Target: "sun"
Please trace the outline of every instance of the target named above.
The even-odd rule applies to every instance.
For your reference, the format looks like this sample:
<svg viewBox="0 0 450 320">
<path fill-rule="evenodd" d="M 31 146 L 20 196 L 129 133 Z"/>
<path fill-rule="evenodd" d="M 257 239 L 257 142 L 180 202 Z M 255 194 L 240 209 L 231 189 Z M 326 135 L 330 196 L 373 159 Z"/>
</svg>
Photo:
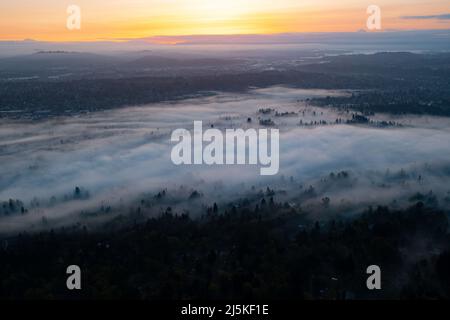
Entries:
<svg viewBox="0 0 450 320">
<path fill-rule="evenodd" d="M 205 21 L 218 21 L 231 20 L 236 19 L 247 12 L 245 1 L 237 0 L 229 0 L 225 1 L 219 0 L 201 0 L 196 2 L 193 8 L 194 12 L 195 12 L 198 19 Z"/>
</svg>

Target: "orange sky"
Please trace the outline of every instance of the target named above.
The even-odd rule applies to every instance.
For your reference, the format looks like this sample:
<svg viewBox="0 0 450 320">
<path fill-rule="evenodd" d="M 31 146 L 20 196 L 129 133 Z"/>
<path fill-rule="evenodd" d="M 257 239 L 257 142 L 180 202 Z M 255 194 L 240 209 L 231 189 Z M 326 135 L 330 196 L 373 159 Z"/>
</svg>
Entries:
<svg viewBox="0 0 450 320">
<path fill-rule="evenodd" d="M 382 15 L 382 26 L 383 30 L 394 29 L 406 30 L 415 29 L 450 29 L 450 19 L 427 18 L 417 19 L 404 19 L 403 16 L 432 16 L 450 13 L 450 0 L 377 0 L 373 1 L 355 0 L 208 0 L 47 0 L 13 0 L 0 2 L 0 40 L 16 40 L 28 38 L 37 40 L 58 41 L 91 41 L 101 39 L 136 38 L 159 35 L 226 34 L 278 33 L 287 32 L 323 32 L 356 31 L 365 28 L 367 16 L 366 9 L 369 4 L 376 4 L 380 6 Z M 81 10 L 81 30 L 66 29 L 67 7 L 71 4 L 77 4 Z"/>
</svg>

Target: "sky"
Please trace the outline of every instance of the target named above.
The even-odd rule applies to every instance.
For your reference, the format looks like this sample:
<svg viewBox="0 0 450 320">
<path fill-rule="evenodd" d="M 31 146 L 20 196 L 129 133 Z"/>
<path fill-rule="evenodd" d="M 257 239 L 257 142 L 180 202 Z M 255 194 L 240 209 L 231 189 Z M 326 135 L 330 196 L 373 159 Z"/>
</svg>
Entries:
<svg viewBox="0 0 450 320">
<path fill-rule="evenodd" d="M 382 31 L 395 30 L 440 29 L 450 29 L 450 0 L 274 0 L 49 0 L 1 0 L 0 5 L 0 40 L 15 40 L 30 39 L 46 41 L 81 41 L 118 40 L 168 35 L 229 34 L 268 34 L 294 32 L 351 32 L 366 29 L 367 7 L 374 4 L 379 6 L 381 10 Z M 76 5 L 81 9 L 80 29 L 70 30 L 66 27 L 69 15 L 66 9 L 71 5 Z"/>
</svg>

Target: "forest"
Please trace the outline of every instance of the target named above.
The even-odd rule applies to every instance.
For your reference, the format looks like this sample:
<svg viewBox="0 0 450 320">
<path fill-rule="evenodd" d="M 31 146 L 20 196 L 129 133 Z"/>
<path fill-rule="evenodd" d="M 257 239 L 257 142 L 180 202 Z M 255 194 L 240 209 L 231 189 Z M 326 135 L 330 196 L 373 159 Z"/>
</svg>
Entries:
<svg viewBox="0 0 450 320">
<path fill-rule="evenodd" d="M 268 197 L 254 207 L 248 206 L 221 208 L 215 203 L 198 219 L 191 219 L 189 212 L 176 213 L 169 207 L 161 215 L 138 222 L 140 213 L 124 214 L 94 230 L 81 224 L 35 233 L 23 232 L 4 241 L 0 254 L 0 299 L 31 299 L 35 298 L 54 299 L 114 299 L 118 298 L 147 299 L 366 299 L 383 298 L 387 299 L 450 298 L 450 241 L 448 233 L 448 215 L 419 201 L 405 210 L 393 210 L 386 207 L 368 208 L 353 218 L 315 221 L 305 213 Z M 72 264 L 78 264 L 82 271 L 82 290 L 66 290 L 66 267 Z M 382 290 L 369 291 L 366 287 L 366 267 L 373 264 L 379 265 L 382 272 Z"/>
</svg>

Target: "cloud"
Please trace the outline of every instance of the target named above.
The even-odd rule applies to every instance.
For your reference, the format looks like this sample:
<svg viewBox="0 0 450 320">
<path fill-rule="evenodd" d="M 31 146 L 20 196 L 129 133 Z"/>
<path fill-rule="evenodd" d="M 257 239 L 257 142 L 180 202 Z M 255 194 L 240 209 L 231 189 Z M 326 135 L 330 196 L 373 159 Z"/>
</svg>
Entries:
<svg viewBox="0 0 450 320">
<path fill-rule="evenodd" d="M 450 14 L 440 14 L 438 15 L 428 15 L 410 16 L 404 16 L 400 17 L 403 19 L 418 20 L 450 20 Z"/>
</svg>

